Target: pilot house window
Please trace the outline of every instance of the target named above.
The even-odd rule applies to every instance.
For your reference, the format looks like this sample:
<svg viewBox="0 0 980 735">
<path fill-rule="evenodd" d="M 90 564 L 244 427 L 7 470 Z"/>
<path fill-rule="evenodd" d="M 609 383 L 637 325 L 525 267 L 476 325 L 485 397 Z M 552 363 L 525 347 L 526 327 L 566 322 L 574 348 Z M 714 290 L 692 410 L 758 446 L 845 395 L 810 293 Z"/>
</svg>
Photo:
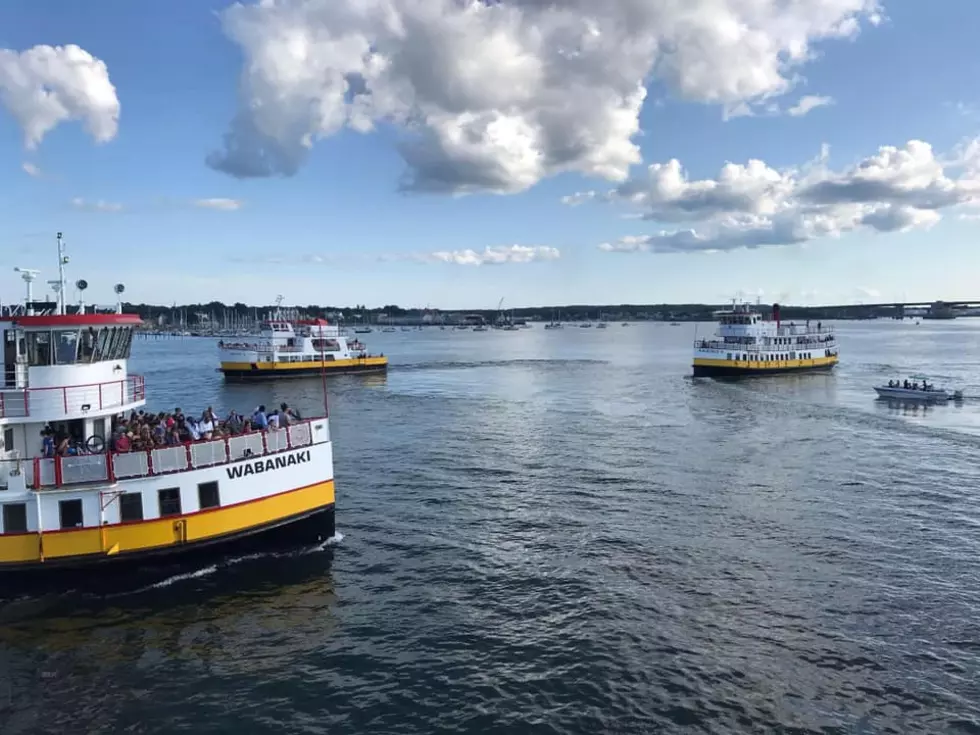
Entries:
<svg viewBox="0 0 980 735">
<path fill-rule="evenodd" d="M 46 366 L 51 364 L 51 355 L 50 332 L 45 331 L 27 333 L 28 347 L 28 361 L 30 366 Z"/>
</svg>

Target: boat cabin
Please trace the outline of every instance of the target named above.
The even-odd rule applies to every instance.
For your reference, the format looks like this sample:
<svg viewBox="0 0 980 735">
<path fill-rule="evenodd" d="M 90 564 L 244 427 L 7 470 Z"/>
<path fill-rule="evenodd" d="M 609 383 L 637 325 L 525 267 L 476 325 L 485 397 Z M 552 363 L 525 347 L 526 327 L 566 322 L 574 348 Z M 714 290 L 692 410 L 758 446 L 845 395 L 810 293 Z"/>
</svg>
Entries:
<svg viewBox="0 0 980 735">
<path fill-rule="evenodd" d="M 3 381 L 0 392 L 0 488 L 6 486 L 11 469 L 21 460 L 44 456 L 42 432 L 46 429 L 68 438 L 73 447 L 102 447 L 111 435 L 111 416 L 144 405 L 143 376 L 130 375 L 127 368 L 134 330 L 141 320 L 137 315 L 84 313 L 0 317 L 0 331 L 3 341 Z"/>
</svg>

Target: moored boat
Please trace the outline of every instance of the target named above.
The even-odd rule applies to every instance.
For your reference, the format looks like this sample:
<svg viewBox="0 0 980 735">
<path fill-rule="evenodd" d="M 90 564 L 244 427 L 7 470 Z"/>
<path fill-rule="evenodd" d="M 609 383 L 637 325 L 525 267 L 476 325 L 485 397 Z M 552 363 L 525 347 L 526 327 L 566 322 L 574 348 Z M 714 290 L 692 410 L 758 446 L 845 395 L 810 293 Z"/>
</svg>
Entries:
<svg viewBox="0 0 980 735">
<path fill-rule="evenodd" d="M 838 362 L 838 347 L 833 328 L 819 322 L 813 327 L 808 320 L 803 324 L 784 324 L 781 320 L 779 304 L 773 304 L 771 318 L 765 318 L 759 310 L 747 304 L 733 303 L 732 308 L 716 312 L 719 327 L 711 338 L 696 339 L 694 345 L 693 376 L 735 377 L 832 369 Z"/>
<path fill-rule="evenodd" d="M 364 351 L 364 345 L 356 340 L 352 344 L 338 327 L 322 319 L 292 321 L 284 319 L 279 311 L 263 324 L 259 337 L 254 342 L 219 342 L 220 370 L 228 381 L 252 381 L 327 374 L 383 372 L 387 370 L 388 360 L 384 355 L 370 355 Z"/>
<path fill-rule="evenodd" d="M 285 536 L 297 543 L 327 539 L 334 535 L 334 477 L 328 417 L 300 419 L 294 411 L 272 421 L 255 416 L 257 426 L 166 421 L 157 414 L 144 414 L 146 387 L 142 376 L 129 373 L 128 363 L 134 330 L 142 322 L 137 314 L 107 313 L 82 306 L 69 314 L 62 299 L 66 289 L 62 270 L 58 283 L 59 302 L 55 308 L 37 309 L 29 294 L 25 306 L 12 308 L 0 320 L 5 345 L 3 385 L 0 400 L 0 573 L 83 568 L 122 568 L 131 563 L 141 566 L 184 559 L 193 553 L 260 543 Z"/>
</svg>

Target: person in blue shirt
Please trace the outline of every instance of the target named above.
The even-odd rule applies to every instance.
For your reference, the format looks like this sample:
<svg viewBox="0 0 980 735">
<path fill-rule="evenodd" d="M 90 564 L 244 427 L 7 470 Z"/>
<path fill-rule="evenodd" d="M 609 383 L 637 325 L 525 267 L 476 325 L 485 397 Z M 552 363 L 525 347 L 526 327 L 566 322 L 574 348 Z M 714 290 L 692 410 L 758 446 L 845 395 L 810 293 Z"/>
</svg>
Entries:
<svg viewBox="0 0 980 735">
<path fill-rule="evenodd" d="M 54 457 L 55 451 L 55 445 L 53 435 L 49 429 L 46 428 L 41 431 L 42 443 L 42 451 L 43 457 L 49 458 Z"/>
<path fill-rule="evenodd" d="M 269 424 L 266 413 L 266 409 L 264 405 L 260 405 L 253 415 L 252 422 L 253 426 L 261 430 L 266 430 Z"/>
</svg>

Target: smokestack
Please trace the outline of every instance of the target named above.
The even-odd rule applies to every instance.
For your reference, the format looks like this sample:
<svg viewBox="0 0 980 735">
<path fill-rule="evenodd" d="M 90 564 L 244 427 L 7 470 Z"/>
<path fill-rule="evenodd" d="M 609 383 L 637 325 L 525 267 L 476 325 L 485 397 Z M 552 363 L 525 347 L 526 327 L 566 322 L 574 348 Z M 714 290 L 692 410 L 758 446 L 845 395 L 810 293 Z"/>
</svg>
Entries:
<svg viewBox="0 0 980 735">
<path fill-rule="evenodd" d="M 780 307 L 778 303 L 774 303 L 772 308 L 773 318 L 777 325 L 777 329 L 780 325 Z"/>
</svg>

